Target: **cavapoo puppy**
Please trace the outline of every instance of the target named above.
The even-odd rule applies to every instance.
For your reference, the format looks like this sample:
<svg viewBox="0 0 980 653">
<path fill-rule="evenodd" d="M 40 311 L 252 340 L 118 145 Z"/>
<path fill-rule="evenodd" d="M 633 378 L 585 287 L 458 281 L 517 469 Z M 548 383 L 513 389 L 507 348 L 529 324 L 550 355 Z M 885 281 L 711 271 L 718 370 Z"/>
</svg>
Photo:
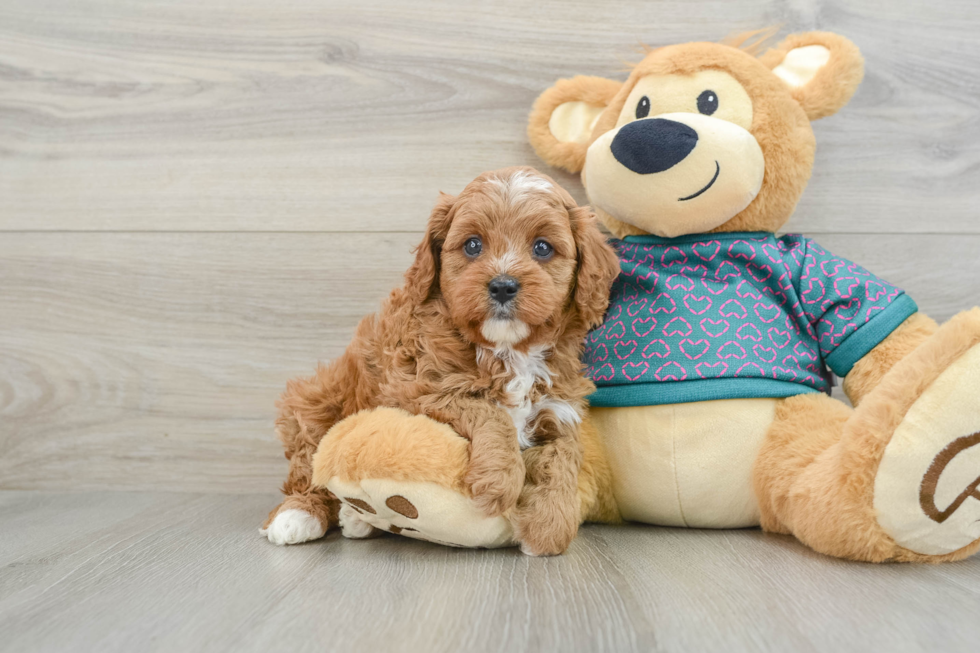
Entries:
<svg viewBox="0 0 980 653">
<path fill-rule="evenodd" d="M 470 455 L 465 483 L 473 500 L 490 517 L 510 510 L 516 536 L 526 551 L 539 554 L 563 553 L 578 529 L 577 478 L 582 459 L 579 429 L 593 385 L 583 376 L 580 356 L 587 331 L 602 321 L 612 283 L 619 270 L 616 255 L 597 228 L 594 215 L 548 177 L 525 166 L 483 173 L 455 197 L 443 194 L 434 209 L 403 286 L 393 291 L 378 314 L 362 319 L 346 352 L 310 378 L 293 380 L 280 400 L 277 430 L 290 462 L 283 503 L 270 513 L 265 534 L 277 545 L 318 538 L 340 521 L 338 499 L 324 489 L 311 486 L 311 460 L 320 440 L 335 423 L 361 410 L 392 406 L 445 423 L 469 441 Z M 288 509 L 301 516 L 304 526 L 269 527 L 277 515 Z M 521 456 L 527 448 L 535 448 L 535 455 Z"/>
</svg>

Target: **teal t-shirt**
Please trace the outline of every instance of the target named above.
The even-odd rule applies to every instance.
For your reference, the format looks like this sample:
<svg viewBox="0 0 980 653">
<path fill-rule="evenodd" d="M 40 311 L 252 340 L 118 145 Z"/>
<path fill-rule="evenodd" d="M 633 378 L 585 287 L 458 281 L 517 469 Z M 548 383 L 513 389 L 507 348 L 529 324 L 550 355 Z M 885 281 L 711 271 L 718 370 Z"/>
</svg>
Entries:
<svg viewBox="0 0 980 653">
<path fill-rule="evenodd" d="M 851 367 L 918 309 L 914 301 L 900 289 L 880 279 L 856 264 L 832 255 L 811 240 L 795 234 L 778 237 L 766 231 L 688 236 L 670 239 L 648 236 L 633 236 L 611 241 L 620 256 L 621 273 L 612 287 L 610 305 L 603 324 L 587 335 L 584 363 L 598 390 L 589 398 L 592 406 L 630 406 L 753 397 L 784 397 L 809 392 L 831 392 L 832 372 L 844 377 Z"/>
</svg>

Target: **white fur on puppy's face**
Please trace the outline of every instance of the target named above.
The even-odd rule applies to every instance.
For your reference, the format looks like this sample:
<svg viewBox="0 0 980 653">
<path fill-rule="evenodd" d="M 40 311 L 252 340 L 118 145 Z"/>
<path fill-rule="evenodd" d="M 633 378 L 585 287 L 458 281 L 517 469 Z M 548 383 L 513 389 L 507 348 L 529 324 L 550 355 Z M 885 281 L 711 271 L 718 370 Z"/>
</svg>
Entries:
<svg viewBox="0 0 980 653">
<path fill-rule="evenodd" d="M 477 179 L 461 193 L 454 207 L 454 215 L 441 252 L 440 288 L 457 328 L 472 342 L 489 347 L 515 347 L 534 340 L 535 329 L 559 318 L 566 305 L 574 284 L 577 251 L 570 216 L 563 200 L 551 182 L 525 169 Z M 503 305 L 493 302 L 487 287 L 499 275 L 512 276 L 520 286 L 516 298 Z M 482 246 L 478 255 L 467 255 L 463 248 L 471 238 L 478 238 Z M 535 244 L 543 240 L 553 249 L 551 256 L 543 257 L 534 254 Z"/>
<path fill-rule="evenodd" d="M 502 346 L 512 346 L 524 340 L 529 334 L 529 328 L 525 323 L 517 319 L 512 319 L 491 317 L 485 320 L 482 325 L 480 330 L 481 334 L 486 340 L 495 345 Z"/>
</svg>

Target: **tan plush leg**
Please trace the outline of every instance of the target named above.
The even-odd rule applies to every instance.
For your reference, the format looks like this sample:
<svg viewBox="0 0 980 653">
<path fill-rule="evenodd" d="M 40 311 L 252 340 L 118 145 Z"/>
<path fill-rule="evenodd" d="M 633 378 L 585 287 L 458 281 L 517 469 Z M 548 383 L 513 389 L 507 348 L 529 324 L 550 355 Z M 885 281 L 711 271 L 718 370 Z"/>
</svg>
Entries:
<svg viewBox="0 0 980 653">
<path fill-rule="evenodd" d="M 622 519 L 613 494 L 612 485 L 612 475 L 605 453 L 604 447 L 597 430 L 591 420 L 586 418 L 581 426 L 580 439 L 583 449 L 583 462 L 579 475 L 578 483 L 581 502 L 581 521 L 606 523 L 621 523 Z"/>
<path fill-rule="evenodd" d="M 463 481 L 468 462 L 468 441 L 458 435 L 447 425 L 394 408 L 379 408 L 360 412 L 341 421 L 324 436 L 313 459 L 312 485 L 332 492 L 341 502 L 340 519 L 345 536 L 358 538 L 371 535 L 373 528 L 451 546 L 478 547 L 513 546 L 513 530 L 506 516 L 491 518 L 485 516 L 469 496 Z"/>
<path fill-rule="evenodd" d="M 965 558 L 980 549 L 980 320 L 980 310 L 975 309 L 952 319 L 891 369 L 854 411 L 824 396 L 808 395 L 786 399 L 777 409 L 775 421 L 757 461 L 754 478 L 762 512 L 762 524 L 767 530 L 792 534 L 817 551 L 838 557 L 877 562 L 888 560 L 938 562 Z"/>
</svg>

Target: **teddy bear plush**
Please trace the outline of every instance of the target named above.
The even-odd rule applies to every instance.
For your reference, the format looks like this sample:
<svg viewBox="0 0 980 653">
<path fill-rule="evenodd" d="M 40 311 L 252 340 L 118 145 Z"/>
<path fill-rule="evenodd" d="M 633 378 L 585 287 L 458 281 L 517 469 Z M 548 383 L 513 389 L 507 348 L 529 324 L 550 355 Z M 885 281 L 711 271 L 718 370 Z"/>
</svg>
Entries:
<svg viewBox="0 0 980 653">
<path fill-rule="evenodd" d="M 810 121 L 831 115 L 847 104 L 863 77 L 863 60 L 855 45 L 838 35 L 817 32 L 792 35 L 759 57 L 750 41 L 689 43 L 650 50 L 624 82 L 592 76 L 560 80 L 539 97 L 529 117 L 528 136 L 539 156 L 551 165 L 579 173 L 595 213 L 613 234 L 621 268 L 603 324 L 589 334 L 584 364 L 597 387 L 579 437 L 585 452 L 578 482 L 581 520 L 714 528 L 761 527 L 767 531 L 792 535 L 819 553 L 861 561 L 950 561 L 970 556 L 980 546 L 980 309 L 965 311 L 939 327 L 903 291 L 802 236 L 775 234 L 788 221 L 812 171 L 815 143 Z M 508 513 L 490 518 L 476 509 L 461 482 L 467 463 L 466 442 L 442 424 L 403 414 L 357 414 L 338 424 L 320 441 L 313 467 L 313 485 L 355 498 L 376 528 L 459 546 L 502 546 L 514 543 Z M 854 408 L 828 396 L 836 374 Z"/>
<path fill-rule="evenodd" d="M 592 208 L 614 236 L 622 267 L 604 323 L 588 335 L 585 362 L 598 390 L 591 397 L 590 417 L 608 464 L 612 505 L 627 520 L 663 525 L 720 528 L 760 526 L 767 531 L 789 534 L 824 554 L 864 561 L 944 561 L 965 558 L 980 547 L 980 309 L 967 310 L 939 327 L 900 289 L 801 235 L 775 235 L 789 218 L 810 177 L 816 144 L 810 121 L 834 114 L 849 101 L 863 77 L 863 59 L 853 43 L 835 34 L 814 32 L 792 35 L 758 57 L 747 37 L 727 44 L 689 43 L 650 50 L 624 82 L 590 76 L 560 80 L 538 98 L 529 117 L 528 136 L 537 153 L 549 164 L 580 174 Z M 854 408 L 828 396 L 836 375 Z"/>
</svg>

